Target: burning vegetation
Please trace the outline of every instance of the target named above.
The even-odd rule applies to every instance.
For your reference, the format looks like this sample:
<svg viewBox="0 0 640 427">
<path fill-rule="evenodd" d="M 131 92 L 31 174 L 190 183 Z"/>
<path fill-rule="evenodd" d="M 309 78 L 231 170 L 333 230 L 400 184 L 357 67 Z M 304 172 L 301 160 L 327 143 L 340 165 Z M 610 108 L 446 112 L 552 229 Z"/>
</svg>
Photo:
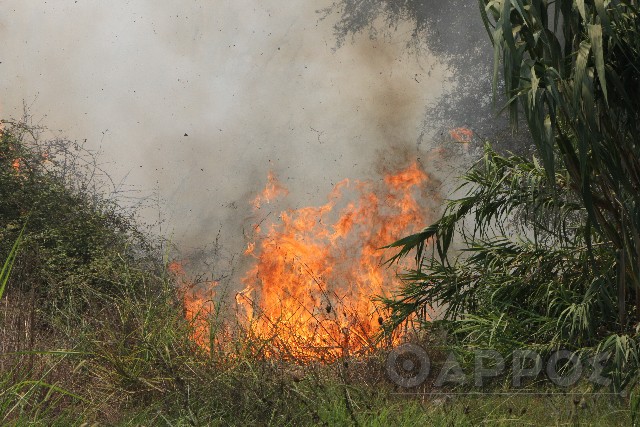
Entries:
<svg viewBox="0 0 640 427">
<path fill-rule="evenodd" d="M 179 287 L 179 295 L 183 302 L 184 306 L 184 315 L 186 319 L 190 324 L 192 328 L 191 335 L 191 339 L 203 348 L 210 349 L 210 322 L 211 318 L 215 313 L 215 305 L 216 287 L 220 284 L 216 281 L 209 281 L 203 285 L 194 283 L 186 272 L 184 262 L 173 261 L 168 267 L 169 272 L 174 276 L 178 283 Z"/>
<path fill-rule="evenodd" d="M 380 337 L 381 325 L 388 315 L 372 298 L 379 295 L 387 295 L 399 287 L 396 270 L 383 266 L 386 252 L 380 249 L 402 236 L 415 231 L 429 221 L 429 209 L 422 200 L 432 181 L 420 165 L 416 162 L 398 171 L 385 174 L 381 180 L 354 181 L 344 180 L 337 184 L 323 205 L 281 210 L 277 218 L 271 214 L 287 197 L 288 191 L 273 173 L 269 173 L 265 188 L 252 202 L 255 224 L 244 254 L 251 264 L 242 279 L 244 287 L 235 297 L 237 321 L 251 338 L 265 344 L 261 347 L 265 356 L 284 359 L 332 361 L 339 357 L 367 353 L 375 349 L 380 341 L 390 345 L 398 339 L 392 336 Z M 194 286 L 182 278 L 185 314 L 194 326 L 194 341 L 208 348 L 208 319 L 214 311 L 215 283 L 204 286 Z M 185 278 L 181 264 L 173 264 L 171 268 L 179 277 Z"/>
<path fill-rule="evenodd" d="M 460 128 L 450 129 L 449 134 L 454 141 L 462 143 L 468 143 L 472 142 L 474 134 L 472 130 L 462 127 L 458 127 Z"/>
</svg>

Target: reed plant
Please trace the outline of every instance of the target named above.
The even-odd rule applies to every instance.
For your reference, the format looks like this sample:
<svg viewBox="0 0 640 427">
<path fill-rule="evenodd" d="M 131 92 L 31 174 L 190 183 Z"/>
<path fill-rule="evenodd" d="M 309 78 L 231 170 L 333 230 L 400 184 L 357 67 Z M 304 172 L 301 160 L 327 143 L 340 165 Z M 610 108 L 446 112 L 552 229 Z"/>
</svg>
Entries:
<svg viewBox="0 0 640 427">
<path fill-rule="evenodd" d="M 390 245 L 400 250 L 391 262 L 414 251 L 418 267 L 404 276 L 405 284 L 396 297 L 383 300 L 394 313 L 387 326 L 391 330 L 429 307 L 441 307 L 441 318 L 424 323 L 426 328 L 443 327 L 449 332 L 453 344 L 461 348 L 490 347 L 507 352 L 519 348 L 530 348 L 545 353 L 564 347 L 587 357 L 600 353 L 610 354 L 608 369 L 614 390 L 631 389 L 637 384 L 640 367 L 640 196 L 638 176 L 640 169 L 640 21 L 637 1 L 605 1 L 479 0 L 481 13 L 495 50 L 494 93 L 502 87 L 508 100 L 506 106 L 515 127 L 523 114 L 537 151 L 533 158 L 498 154 L 488 145 L 483 158 L 462 177 L 461 198 L 449 201 L 443 216 L 435 224 Z M 458 251 L 452 251 L 455 235 L 459 241 Z"/>
</svg>

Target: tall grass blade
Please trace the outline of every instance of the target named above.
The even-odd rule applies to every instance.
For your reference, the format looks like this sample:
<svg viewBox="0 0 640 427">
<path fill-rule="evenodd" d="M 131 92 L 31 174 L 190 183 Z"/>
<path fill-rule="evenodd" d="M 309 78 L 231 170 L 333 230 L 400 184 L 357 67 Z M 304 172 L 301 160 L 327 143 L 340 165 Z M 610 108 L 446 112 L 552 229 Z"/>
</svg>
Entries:
<svg viewBox="0 0 640 427">
<path fill-rule="evenodd" d="M 608 104 L 608 97 L 605 74 L 605 67 L 602 32 L 602 27 L 597 24 L 587 26 L 594 55 L 597 72 L 606 103 Z"/>
<path fill-rule="evenodd" d="M 17 256 L 24 232 L 26 228 L 26 222 L 6 259 L 2 268 L 0 272 L 0 298 L 2 298 Z"/>
</svg>

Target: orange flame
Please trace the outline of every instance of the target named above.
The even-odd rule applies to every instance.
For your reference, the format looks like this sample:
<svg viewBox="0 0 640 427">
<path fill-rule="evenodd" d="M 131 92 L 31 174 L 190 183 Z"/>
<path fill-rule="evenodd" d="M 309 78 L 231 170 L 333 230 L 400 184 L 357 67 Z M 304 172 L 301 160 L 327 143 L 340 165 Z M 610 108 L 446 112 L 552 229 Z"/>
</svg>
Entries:
<svg viewBox="0 0 640 427">
<path fill-rule="evenodd" d="M 270 343 L 268 356 L 287 357 L 303 360 L 309 359 L 332 360 L 343 355 L 367 352 L 375 348 L 377 335 L 385 316 L 379 305 L 372 301 L 372 296 L 388 294 L 398 287 L 399 281 L 394 270 L 380 266 L 386 256 L 380 248 L 423 226 L 429 215 L 426 208 L 418 203 L 414 193 L 425 189 L 430 177 L 415 163 L 398 173 L 386 175 L 383 181 L 350 182 L 346 179 L 337 185 L 324 205 L 285 211 L 280 214 L 280 220 L 269 224 L 268 231 L 262 232 L 256 227 L 256 243 L 250 243 L 245 253 L 252 257 L 253 264 L 243 279 L 246 288 L 235 297 L 239 305 L 243 309 L 249 331 L 258 338 Z M 262 200 L 271 201 L 274 195 L 286 195 L 287 191 L 270 172 L 266 188 L 254 202 L 254 207 L 258 208 Z M 345 192 L 352 192 L 355 201 L 343 202 Z"/>
<path fill-rule="evenodd" d="M 169 272 L 173 274 L 179 282 L 179 289 L 182 297 L 185 317 L 189 322 L 191 326 L 191 337 L 193 341 L 203 348 L 209 350 L 211 344 L 209 334 L 210 320 L 215 308 L 214 298 L 215 292 L 218 282 L 209 282 L 203 285 L 197 286 L 189 280 L 184 268 L 185 262 L 171 262 L 168 267 Z"/>
<path fill-rule="evenodd" d="M 463 143 L 468 143 L 472 142 L 473 138 L 473 131 L 467 128 L 461 127 L 460 128 L 456 128 L 449 131 L 450 136 L 456 141 Z"/>
<path fill-rule="evenodd" d="M 244 253 L 245 255 L 249 255 L 252 254 L 255 249 L 255 242 L 250 242 L 249 244 L 248 242 L 247 248 Z"/>
<path fill-rule="evenodd" d="M 280 183 L 272 172 L 269 171 L 267 181 L 268 181 L 266 186 L 262 193 L 255 198 L 253 202 L 253 207 L 256 209 L 260 209 L 262 203 L 269 203 L 276 198 L 281 196 L 285 196 L 288 194 L 288 190 Z"/>
<path fill-rule="evenodd" d="M 12 163 L 12 167 L 16 173 L 19 173 L 21 168 L 22 159 L 20 158 L 15 158 Z"/>
</svg>

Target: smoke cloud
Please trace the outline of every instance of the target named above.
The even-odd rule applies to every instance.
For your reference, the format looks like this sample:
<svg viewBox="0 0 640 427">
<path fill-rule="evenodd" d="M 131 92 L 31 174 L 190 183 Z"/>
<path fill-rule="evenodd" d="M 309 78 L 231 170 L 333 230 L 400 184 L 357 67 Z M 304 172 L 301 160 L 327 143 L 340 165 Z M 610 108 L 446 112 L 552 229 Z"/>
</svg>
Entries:
<svg viewBox="0 0 640 427">
<path fill-rule="evenodd" d="M 460 36 L 452 39 L 456 49 L 444 50 L 441 32 L 426 32 L 427 43 L 418 50 L 406 48 L 414 30 L 412 22 L 395 21 L 393 29 L 372 37 L 355 27 L 353 38 L 341 23 L 341 9 L 332 3 L 274 0 L 261 1 L 147 0 L 108 2 L 93 0 L 20 1 L 8 0 L 1 3 L 0 35 L 4 41 L 0 66 L 0 106 L 3 118 L 21 116 L 23 101 L 37 121 L 63 136 L 86 141 L 88 147 L 100 150 L 115 181 L 160 194 L 168 233 L 182 247 L 196 247 L 212 243 L 221 227 L 233 251 L 241 250 L 242 229 L 250 212 L 248 202 L 263 186 L 270 169 L 290 191 L 291 207 L 323 203 L 334 184 L 343 179 L 379 179 L 380 168 L 396 159 L 421 158 L 428 163 L 427 152 L 445 139 L 444 127 L 473 123 L 474 101 L 478 117 L 486 117 L 491 109 L 485 93 L 480 101 L 473 87 L 487 91 L 487 65 L 491 60 L 479 17 L 473 14 L 452 28 Z M 385 27 L 386 21 L 370 11 L 366 28 Z M 453 14 L 442 5 L 432 11 L 435 23 Z M 446 175 L 452 172 L 442 169 L 432 173 Z M 455 111 L 464 111 L 464 117 L 455 117 Z M 466 63 L 464 72 L 455 64 Z M 462 162 L 450 160 L 452 168 Z"/>
</svg>

